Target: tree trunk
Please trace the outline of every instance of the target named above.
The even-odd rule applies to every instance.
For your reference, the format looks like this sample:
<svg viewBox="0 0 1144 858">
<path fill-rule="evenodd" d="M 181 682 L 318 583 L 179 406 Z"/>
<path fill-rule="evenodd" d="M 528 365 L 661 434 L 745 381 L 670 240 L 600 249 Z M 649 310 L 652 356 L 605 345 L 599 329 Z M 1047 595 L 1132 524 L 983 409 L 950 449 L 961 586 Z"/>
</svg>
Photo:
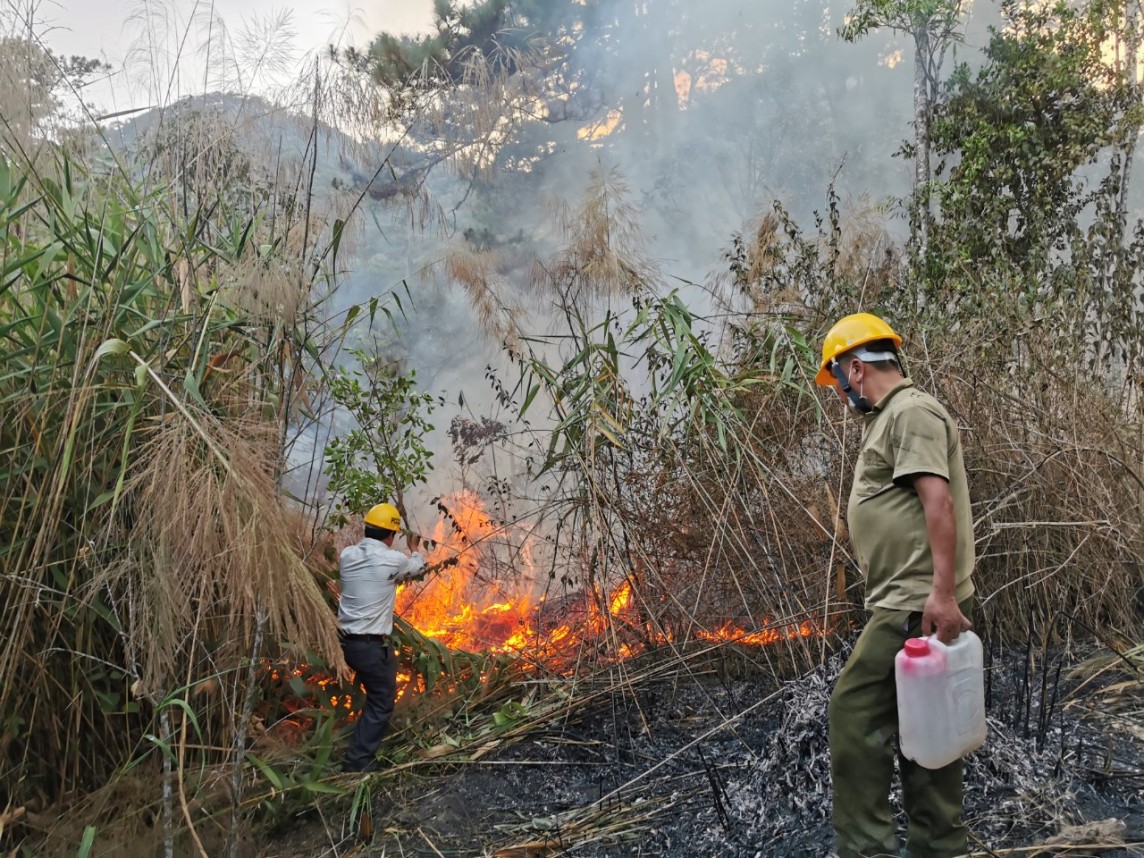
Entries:
<svg viewBox="0 0 1144 858">
<path fill-rule="evenodd" d="M 1133 297 L 1119 295 L 1116 280 L 1120 263 L 1125 253 L 1124 240 L 1127 229 L 1128 199 L 1135 150 L 1141 124 L 1136 123 L 1121 149 L 1122 161 L 1116 189 L 1115 211 L 1110 242 L 1113 252 L 1101 276 L 1100 310 L 1096 313 L 1097 323 L 1094 340 L 1096 350 L 1094 364 L 1099 372 L 1113 370 L 1115 344 L 1104 329 L 1109 309 L 1127 299 L 1131 304 Z M 1131 89 L 1139 97 L 1138 55 L 1139 51 L 1139 27 L 1142 9 L 1139 0 L 1125 3 L 1123 39 L 1125 51 L 1123 59 L 1125 78 Z"/>
<path fill-rule="evenodd" d="M 930 177 L 929 106 L 929 89 L 927 67 L 929 52 L 929 35 L 927 25 L 923 22 L 918 24 L 914 34 L 915 50 L 913 99 L 915 140 L 915 169 L 913 193 L 917 214 L 916 240 L 921 254 L 925 253 L 928 243 L 930 220 L 930 210 L 928 184 Z"/>
<path fill-rule="evenodd" d="M 1129 84 L 1133 92 L 1138 92 L 1139 86 L 1138 64 L 1139 42 L 1138 26 L 1142 15 L 1139 0 L 1126 4 L 1125 11 L 1125 73 Z M 1122 240 L 1126 224 L 1128 195 L 1136 141 L 1140 127 L 1136 125 L 1135 132 L 1129 136 L 1123 150 L 1123 162 L 1118 191 L 1117 208 L 1117 247 Z"/>
</svg>

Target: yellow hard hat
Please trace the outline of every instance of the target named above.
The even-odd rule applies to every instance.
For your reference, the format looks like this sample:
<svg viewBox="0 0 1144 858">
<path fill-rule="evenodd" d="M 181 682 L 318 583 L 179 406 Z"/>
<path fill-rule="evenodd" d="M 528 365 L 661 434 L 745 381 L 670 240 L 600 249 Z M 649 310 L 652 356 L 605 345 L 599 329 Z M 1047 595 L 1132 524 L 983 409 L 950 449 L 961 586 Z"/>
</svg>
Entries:
<svg viewBox="0 0 1144 858">
<path fill-rule="evenodd" d="M 828 332 L 823 343 L 821 365 L 815 379 L 816 383 L 821 386 L 833 386 L 835 379 L 830 364 L 839 356 L 861 345 L 880 340 L 892 340 L 898 348 L 902 345 L 902 338 L 882 319 L 872 314 L 862 312 L 843 317 Z"/>
<path fill-rule="evenodd" d="M 380 503 L 371 508 L 364 517 L 365 524 L 378 528 L 395 531 L 401 531 L 401 522 L 400 515 L 396 507 L 388 503 Z"/>
</svg>

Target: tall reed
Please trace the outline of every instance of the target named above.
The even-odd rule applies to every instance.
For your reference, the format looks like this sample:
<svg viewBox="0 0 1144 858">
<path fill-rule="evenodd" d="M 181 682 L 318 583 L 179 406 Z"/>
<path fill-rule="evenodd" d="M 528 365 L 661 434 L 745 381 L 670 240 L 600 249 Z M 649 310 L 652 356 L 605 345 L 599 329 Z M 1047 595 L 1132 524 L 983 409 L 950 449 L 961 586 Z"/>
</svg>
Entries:
<svg viewBox="0 0 1144 858">
<path fill-rule="evenodd" d="M 340 661 L 331 613 L 304 559 L 303 517 L 284 502 L 285 438 L 307 400 L 303 378 L 339 329 L 317 315 L 309 294 L 330 270 L 297 266 L 303 247 L 326 241 L 336 257 L 338 233 L 316 223 L 309 245 L 295 238 L 308 211 L 298 204 L 266 216 L 270 200 L 219 209 L 219 194 L 179 198 L 164 181 L 143 190 L 123 171 L 87 171 L 61 150 L 52 170 L 0 156 L 0 475 L 0 726 L 0 805 L 26 808 L 32 827 L 50 825 L 50 807 L 62 797 L 100 787 L 129 764 L 180 771 L 193 763 L 185 748 L 188 718 L 199 733 L 196 766 L 223 762 L 249 714 L 249 659 L 283 645 L 318 651 L 336 668 Z M 191 698 L 205 680 L 221 685 L 221 698 Z M 152 741 L 163 753 L 145 753 Z"/>
</svg>

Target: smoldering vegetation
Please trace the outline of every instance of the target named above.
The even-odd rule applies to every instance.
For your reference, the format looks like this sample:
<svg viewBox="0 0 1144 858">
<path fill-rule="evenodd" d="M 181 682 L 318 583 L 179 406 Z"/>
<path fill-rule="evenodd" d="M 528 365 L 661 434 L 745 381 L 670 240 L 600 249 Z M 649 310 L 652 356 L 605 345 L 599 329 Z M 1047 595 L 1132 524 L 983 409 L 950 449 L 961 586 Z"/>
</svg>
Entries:
<svg viewBox="0 0 1144 858">
<path fill-rule="evenodd" d="M 826 714 L 829 691 L 849 649 L 843 645 L 828 661 L 797 679 L 778 684 L 741 681 L 739 655 L 729 650 L 688 664 L 696 678 L 684 683 L 646 678 L 558 725 L 546 725 L 491 759 L 473 761 L 427 783 L 410 780 L 386 783 L 376 798 L 376 847 L 430 855 L 433 849 L 505 856 L 533 854 L 802 856 L 827 854 L 833 841 Z M 989 746 L 967 758 L 965 812 L 976 854 L 1007 854 L 1039 843 L 1043 855 L 1071 845 L 1109 856 L 1136 855 L 1144 821 L 1135 784 L 1120 777 L 1126 769 L 1138 771 L 1141 751 L 1126 735 L 1110 736 L 1091 710 L 1072 695 L 1078 685 L 1069 677 L 1086 653 L 1053 651 L 1052 663 L 1070 666 L 1064 676 L 1049 668 L 1048 683 L 1056 676 L 1052 705 L 1029 686 L 1030 666 L 1021 651 L 993 648 L 990 661 Z M 1090 703 L 1105 697 L 1110 683 L 1083 695 Z"/>
</svg>

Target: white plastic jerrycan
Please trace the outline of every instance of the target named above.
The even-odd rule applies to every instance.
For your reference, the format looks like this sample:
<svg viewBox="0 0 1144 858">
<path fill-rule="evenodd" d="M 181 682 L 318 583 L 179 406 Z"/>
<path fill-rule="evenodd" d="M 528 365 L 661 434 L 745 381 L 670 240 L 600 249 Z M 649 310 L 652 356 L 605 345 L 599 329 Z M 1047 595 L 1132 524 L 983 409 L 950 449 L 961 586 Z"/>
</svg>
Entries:
<svg viewBox="0 0 1144 858">
<path fill-rule="evenodd" d="M 986 737 L 986 725 L 984 699 L 983 651 L 980 639 L 971 631 L 961 633 L 952 644 L 944 644 L 935 636 L 908 639 L 895 659 L 900 750 L 904 756 L 927 768 L 936 769 L 949 764 L 983 745 Z"/>
</svg>

